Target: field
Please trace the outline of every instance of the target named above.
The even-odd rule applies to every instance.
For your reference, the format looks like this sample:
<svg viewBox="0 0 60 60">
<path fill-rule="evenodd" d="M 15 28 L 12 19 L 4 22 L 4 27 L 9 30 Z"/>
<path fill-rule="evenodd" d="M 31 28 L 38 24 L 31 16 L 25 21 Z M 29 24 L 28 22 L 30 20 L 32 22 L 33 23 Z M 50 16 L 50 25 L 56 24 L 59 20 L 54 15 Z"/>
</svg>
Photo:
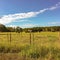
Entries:
<svg viewBox="0 0 60 60">
<path fill-rule="evenodd" d="M 31 33 L 27 33 L 21 32 L 23 33 L 8 32 L 2 32 L 4 33 L 0 32 L 0 60 L 60 60 L 60 32 L 43 32 Z"/>
</svg>

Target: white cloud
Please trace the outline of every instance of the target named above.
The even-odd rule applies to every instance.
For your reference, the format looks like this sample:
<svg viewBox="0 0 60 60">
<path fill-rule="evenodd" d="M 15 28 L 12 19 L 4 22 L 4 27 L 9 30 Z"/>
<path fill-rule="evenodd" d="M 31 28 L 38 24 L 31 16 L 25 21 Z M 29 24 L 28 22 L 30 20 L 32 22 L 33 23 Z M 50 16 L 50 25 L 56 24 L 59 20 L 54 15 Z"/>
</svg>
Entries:
<svg viewBox="0 0 60 60">
<path fill-rule="evenodd" d="M 18 23 L 23 22 L 32 22 L 29 20 L 16 20 L 12 22 Z"/>
<path fill-rule="evenodd" d="M 54 25 L 59 24 L 60 24 L 60 22 L 49 22 L 48 24 Z"/>
<path fill-rule="evenodd" d="M 21 22 L 22 20 L 21 19 L 29 18 L 37 16 L 37 15 L 42 13 L 46 11 L 50 11 L 56 9 L 60 7 L 60 3 L 59 1 L 56 5 L 49 8 L 47 8 L 40 10 L 36 12 L 32 12 L 22 13 L 13 14 L 5 15 L 4 16 L 0 18 L 0 23 L 3 24 L 8 24 L 12 22 L 20 20 Z"/>
<path fill-rule="evenodd" d="M 26 23 L 27 24 L 20 25 L 20 27 L 25 28 L 34 27 L 38 26 L 38 24 L 34 24 Z"/>
<path fill-rule="evenodd" d="M 37 14 L 34 12 L 29 12 L 27 13 L 21 13 L 8 15 L 4 15 L 4 16 L 0 18 L 0 23 L 3 24 L 7 24 L 16 20 L 20 19 L 22 21 L 21 19 L 33 17 Z"/>
<path fill-rule="evenodd" d="M 53 10 L 59 8 L 60 6 L 60 2 L 59 2 L 54 6 L 50 7 L 49 10 Z"/>
<path fill-rule="evenodd" d="M 48 10 L 48 8 L 46 8 L 39 11 L 35 13 L 40 14 Z"/>
<path fill-rule="evenodd" d="M 7 25 L 7 27 L 17 27 L 17 25 Z"/>
<path fill-rule="evenodd" d="M 19 26 L 19 27 L 26 28 L 33 27 L 40 26 L 37 24 L 26 23 L 26 24 L 19 25 Z M 18 25 L 11 25 L 7 25 L 7 27 L 17 27 Z"/>
</svg>

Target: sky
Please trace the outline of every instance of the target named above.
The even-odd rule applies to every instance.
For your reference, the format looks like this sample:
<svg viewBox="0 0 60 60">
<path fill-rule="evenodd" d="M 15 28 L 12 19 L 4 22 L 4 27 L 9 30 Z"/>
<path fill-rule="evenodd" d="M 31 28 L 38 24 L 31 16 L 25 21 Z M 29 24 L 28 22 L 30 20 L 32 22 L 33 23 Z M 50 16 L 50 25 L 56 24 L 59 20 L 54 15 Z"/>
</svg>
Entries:
<svg viewBox="0 0 60 60">
<path fill-rule="evenodd" d="M 23 28 L 31 27 L 46 26 L 60 26 L 60 0 L 0 0 L 0 24 L 3 24 L 7 26 L 14 27 L 19 26 Z"/>
</svg>

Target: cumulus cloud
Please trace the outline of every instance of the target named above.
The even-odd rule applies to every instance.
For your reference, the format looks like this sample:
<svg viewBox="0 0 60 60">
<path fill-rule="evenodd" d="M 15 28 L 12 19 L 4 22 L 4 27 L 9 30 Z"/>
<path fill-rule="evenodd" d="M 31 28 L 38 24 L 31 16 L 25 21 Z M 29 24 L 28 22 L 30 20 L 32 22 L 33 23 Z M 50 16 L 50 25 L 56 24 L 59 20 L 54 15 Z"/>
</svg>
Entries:
<svg viewBox="0 0 60 60">
<path fill-rule="evenodd" d="M 4 15 L 4 16 L 0 18 L 0 23 L 3 24 L 7 24 L 16 20 L 20 19 L 22 21 L 21 19 L 28 18 L 36 16 L 36 12 L 30 12 L 26 13 L 20 13 L 16 14 Z"/>
<path fill-rule="evenodd" d="M 60 24 L 60 22 L 49 22 L 48 24 L 54 25 L 59 24 Z"/>
<path fill-rule="evenodd" d="M 8 24 L 14 21 L 16 21 L 20 20 L 21 22 L 21 19 L 29 18 L 37 16 L 39 14 L 43 13 L 47 11 L 50 11 L 56 9 L 60 7 L 60 3 L 59 1 L 56 5 L 49 8 L 47 8 L 40 10 L 36 12 L 32 12 L 22 13 L 13 14 L 5 15 L 0 18 L 0 23 L 3 24 Z"/>
<path fill-rule="evenodd" d="M 35 27 L 39 25 L 37 24 L 25 23 L 27 24 L 20 25 L 20 27 L 24 28 Z"/>
<path fill-rule="evenodd" d="M 18 26 L 24 28 L 35 27 L 40 25 L 37 24 L 28 23 L 24 24 Z M 18 25 L 7 25 L 7 27 L 17 27 Z"/>
<path fill-rule="evenodd" d="M 16 20 L 12 22 L 18 23 L 23 22 L 32 22 L 29 20 Z"/>
<path fill-rule="evenodd" d="M 23 28 L 21 25 L 11 24 L 8 25 L 7 23 L 6 27 L 11 27 L 15 28 L 18 27 L 18 26 Z"/>
<path fill-rule="evenodd" d="M 50 9 L 49 7 L 49 10 L 53 10 L 59 8 L 60 6 L 60 2 L 58 2 L 54 7 L 53 5 Z"/>
</svg>

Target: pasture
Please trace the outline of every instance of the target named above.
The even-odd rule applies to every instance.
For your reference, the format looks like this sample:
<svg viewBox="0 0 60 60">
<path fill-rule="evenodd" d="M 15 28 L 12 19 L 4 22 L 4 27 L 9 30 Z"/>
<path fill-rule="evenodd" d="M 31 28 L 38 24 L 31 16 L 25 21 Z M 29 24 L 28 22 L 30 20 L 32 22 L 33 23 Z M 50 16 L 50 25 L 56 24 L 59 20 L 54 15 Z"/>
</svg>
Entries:
<svg viewBox="0 0 60 60">
<path fill-rule="evenodd" d="M 22 33 L 8 32 L 0 32 L 0 60 L 60 60 L 60 32 L 43 32 L 29 33 L 22 32 Z"/>
</svg>

